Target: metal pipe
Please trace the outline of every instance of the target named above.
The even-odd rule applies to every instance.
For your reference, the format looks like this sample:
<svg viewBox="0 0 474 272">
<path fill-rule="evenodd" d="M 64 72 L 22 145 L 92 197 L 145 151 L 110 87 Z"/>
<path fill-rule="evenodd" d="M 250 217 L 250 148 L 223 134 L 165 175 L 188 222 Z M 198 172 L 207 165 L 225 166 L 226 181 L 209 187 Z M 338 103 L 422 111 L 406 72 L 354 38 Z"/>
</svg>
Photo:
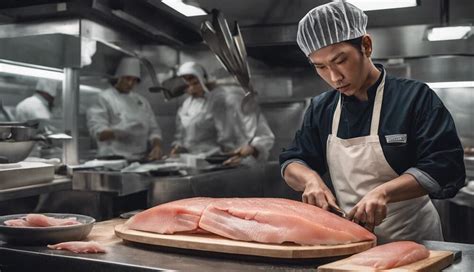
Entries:
<svg viewBox="0 0 474 272">
<path fill-rule="evenodd" d="M 74 165 L 79 164 L 78 151 L 78 116 L 79 94 L 79 68 L 64 68 L 63 93 L 63 120 L 65 133 L 73 137 L 71 140 L 63 142 L 63 163 L 70 165 Z"/>
<path fill-rule="evenodd" d="M 445 26 L 449 25 L 449 0 L 441 0 L 440 3 L 440 17 L 441 21 L 440 24 Z"/>
</svg>

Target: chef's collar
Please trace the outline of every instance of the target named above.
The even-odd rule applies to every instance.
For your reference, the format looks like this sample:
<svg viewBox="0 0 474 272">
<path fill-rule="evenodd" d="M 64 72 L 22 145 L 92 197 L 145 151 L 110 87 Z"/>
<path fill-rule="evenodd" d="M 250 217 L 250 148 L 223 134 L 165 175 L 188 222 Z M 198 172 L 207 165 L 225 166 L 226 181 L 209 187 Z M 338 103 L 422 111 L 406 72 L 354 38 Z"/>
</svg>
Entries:
<svg viewBox="0 0 474 272">
<path fill-rule="evenodd" d="M 375 83 L 369 87 L 367 91 L 368 93 L 368 101 L 373 101 L 375 100 L 375 96 L 377 89 L 381 82 L 385 72 L 383 65 L 379 64 L 375 64 L 376 68 L 381 72 L 379 77 Z M 347 96 L 343 94 L 342 94 L 345 101 L 359 101 L 354 95 L 352 96 Z"/>
</svg>

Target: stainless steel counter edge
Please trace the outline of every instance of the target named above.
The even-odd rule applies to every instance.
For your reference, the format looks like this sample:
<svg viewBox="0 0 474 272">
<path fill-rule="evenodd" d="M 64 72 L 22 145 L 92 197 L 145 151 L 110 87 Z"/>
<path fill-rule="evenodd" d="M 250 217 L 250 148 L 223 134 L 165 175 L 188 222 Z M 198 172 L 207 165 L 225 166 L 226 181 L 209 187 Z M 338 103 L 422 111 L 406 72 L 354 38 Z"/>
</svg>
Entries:
<svg viewBox="0 0 474 272">
<path fill-rule="evenodd" d="M 148 246 L 140 246 L 119 242 L 108 246 L 109 252 L 105 254 L 77 254 L 61 251 L 54 251 L 44 247 L 30 247 L 12 246 L 0 243 L 0 268 L 5 267 L 7 272 L 9 267 L 13 269 L 24 268 L 32 268 L 38 265 L 43 268 L 67 267 L 66 271 L 129 271 L 133 272 L 144 271 L 176 270 L 183 271 L 289 271 L 314 271 L 318 264 L 317 261 L 304 264 L 296 264 L 265 262 L 245 259 L 238 257 L 231 257 L 215 256 L 211 254 L 193 254 L 189 252 L 179 252 L 171 251 L 165 248 L 155 248 Z M 455 260 L 453 264 L 442 271 L 471 271 L 474 266 L 474 245 L 470 244 L 429 241 L 422 241 L 429 249 L 458 251 L 462 251 L 462 257 Z"/>
<path fill-rule="evenodd" d="M 15 199 L 37 195 L 58 191 L 64 190 L 68 190 L 72 189 L 72 182 L 71 178 L 64 176 L 55 176 L 54 180 L 50 182 L 32 185 L 19 187 L 0 190 L 0 201 L 10 200 L 11 199 Z"/>
</svg>

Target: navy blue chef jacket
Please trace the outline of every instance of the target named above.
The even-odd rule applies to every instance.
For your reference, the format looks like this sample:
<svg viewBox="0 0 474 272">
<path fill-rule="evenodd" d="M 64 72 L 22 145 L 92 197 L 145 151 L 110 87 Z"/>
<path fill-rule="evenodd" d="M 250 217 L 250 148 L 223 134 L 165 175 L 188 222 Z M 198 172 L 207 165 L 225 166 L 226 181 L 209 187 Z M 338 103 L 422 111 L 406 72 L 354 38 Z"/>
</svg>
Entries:
<svg viewBox="0 0 474 272">
<path fill-rule="evenodd" d="M 398 78 L 387 75 L 386 80 L 378 134 L 384 154 L 389 164 L 399 175 L 406 173 L 413 175 L 423 188 L 427 190 L 432 198 L 449 198 L 454 196 L 465 183 L 465 169 L 463 157 L 463 150 L 452 117 L 439 98 L 426 84 L 413 80 Z M 333 117 L 340 94 L 337 90 L 332 90 L 312 98 L 311 104 L 306 112 L 302 126 L 297 132 L 291 145 L 279 155 L 282 174 L 288 164 L 295 161 L 305 164 L 323 176 L 327 171 L 326 143 L 331 130 Z M 368 101 L 359 101 L 353 96 L 342 95 L 341 119 L 339 124 L 338 137 L 345 139 L 369 135 L 373 108 L 376 90 L 382 79 L 382 72 L 377 82 L 368 89 Z M 383 70 L 383 66 L 376 64 L 378 70 Z M 332 188 L 332 184 L 327 184 Z"/>
</svg>

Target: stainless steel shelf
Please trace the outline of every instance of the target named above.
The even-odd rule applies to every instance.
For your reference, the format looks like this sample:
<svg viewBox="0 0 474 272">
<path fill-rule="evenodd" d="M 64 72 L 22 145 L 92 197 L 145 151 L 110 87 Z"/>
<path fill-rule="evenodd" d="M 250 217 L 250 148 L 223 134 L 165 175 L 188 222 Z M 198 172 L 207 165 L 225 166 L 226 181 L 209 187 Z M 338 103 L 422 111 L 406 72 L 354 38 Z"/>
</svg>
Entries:
<svg viewBox="0 0 474 272">
<path fill-rule="evenodd" d="M 0 201 L 15 199 L 32 196 L 59 191 L 72 189 L 72 182 L 70 178 L 65 176 L 55 176 L 54 180 L 50 182 L 26 186 L 24 186 L 0 190 Z"/>
</svg>

